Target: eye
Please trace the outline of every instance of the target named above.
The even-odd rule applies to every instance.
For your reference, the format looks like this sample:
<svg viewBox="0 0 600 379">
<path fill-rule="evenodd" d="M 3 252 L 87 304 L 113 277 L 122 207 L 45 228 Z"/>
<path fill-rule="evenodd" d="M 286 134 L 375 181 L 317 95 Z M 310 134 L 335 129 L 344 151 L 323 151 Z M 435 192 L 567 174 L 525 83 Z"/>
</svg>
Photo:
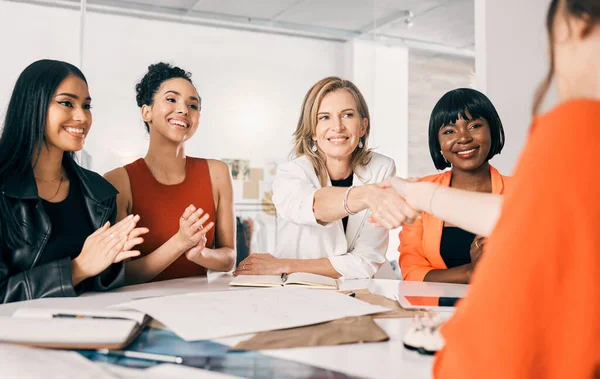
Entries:
<svg viewBox="0 0 600 379">
<path fill-rule="evenodd" d="M 165 99 L 169 102 L 173 102 L 172 103 L 176 102 L 176 99 L 174 98 L 170 97 Z"/>
<path fill-rule="evenodd" d="M 195 110 L 198 110 L 199 109 L 198 105 L 194 104 L 190 104 L 189 107 Z"/>
<path fill-rule="evenodd" d="M 58 103 L 64 106 L 72 108 L 73 106 L 73 105 L 70 101 L 64 100 L 66 101 L 59 101 Z"/>
<path fill-rule="evenodd" d="M 85 110 L 89 110 L 92 109 L 92 105 L 90 104 L 85 104 L 81 107 Z"/>
<path fill-rule="evenodd" d="M 477 129 L 482 127 L 482 124 L 476 123 L 478 124 L 474 124 L 469 128 L 473 129 Z"/>
<path fill-rule="evenodd" d="M 454 132 L 455 131 L 451 129 L 447 129 L 443 131 L 442 134 L 444 135 L 453 134 Z"/>
<path fill-rule="evenodd" d="M 330 117 L 326 115 L 322 115 L 324 116 L 320 116 L 318 119 L 319 121 L 323 121 L 328 119 Z"/>
<path fill-rule="evenodd" d="M 343 115 L 343 117 L 347 118 L 351 118 L 355 115 L 352 113 L 347 113 Z"/>
</svg>

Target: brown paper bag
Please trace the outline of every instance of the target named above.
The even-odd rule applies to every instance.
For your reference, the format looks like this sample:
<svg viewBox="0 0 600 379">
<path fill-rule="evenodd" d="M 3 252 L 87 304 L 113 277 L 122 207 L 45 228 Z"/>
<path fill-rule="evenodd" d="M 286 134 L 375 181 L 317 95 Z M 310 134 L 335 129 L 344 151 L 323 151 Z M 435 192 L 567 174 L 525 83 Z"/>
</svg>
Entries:
<svg viewBox="0 0 600 379">
<path fill-rule="evenodd" d="M 259 350 L 317 346 L 328 346 L 355 343 L 388 341 L 389 337 L 369 316 L 360 316 L 358 317 L 349 317 L 319 324 L 294 328 L 263 332 L 257 334 L 248 340 L 239 343 L 229 350 Z"/>
</svg>

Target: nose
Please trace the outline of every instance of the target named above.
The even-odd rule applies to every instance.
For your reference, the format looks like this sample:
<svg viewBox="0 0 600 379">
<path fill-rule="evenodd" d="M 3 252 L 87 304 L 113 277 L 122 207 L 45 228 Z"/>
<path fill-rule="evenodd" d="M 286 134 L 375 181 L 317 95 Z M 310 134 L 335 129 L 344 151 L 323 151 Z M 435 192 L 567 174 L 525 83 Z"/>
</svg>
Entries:
<svg viewBox="0 0 600 379">
<path fill-rule="evenodd" d="M 333 123 L 332 130 L 337 131 L 341 131 L 344 127 L 341 117 L 337 116 L 334 116 L 333 119 Z"/>
<path fill-rule="evenodd" d="M 177 113 L 187 115 L 188 113 L 188 109 L 186 104 L 182 103 L 178 103 L 177 110 L 176 108 Z"/>
<path fill-rule="evenodd" d="M 459 130 L 459 137 L 457 142 L 460 143 L 464 144 L 468 143 L 472 141 L 472 137 L 470 132 L 471 131 L 466 128 L 464 129 Z"/>
<path fill-rule="evenodd" d="M 85 110 L 80 107 L 78 107 L 73 109 L 73 120 L 74 120 L 78 122 L 86 124 L 89 123 L 91 116 L 89 110 Z"/>
</svg>

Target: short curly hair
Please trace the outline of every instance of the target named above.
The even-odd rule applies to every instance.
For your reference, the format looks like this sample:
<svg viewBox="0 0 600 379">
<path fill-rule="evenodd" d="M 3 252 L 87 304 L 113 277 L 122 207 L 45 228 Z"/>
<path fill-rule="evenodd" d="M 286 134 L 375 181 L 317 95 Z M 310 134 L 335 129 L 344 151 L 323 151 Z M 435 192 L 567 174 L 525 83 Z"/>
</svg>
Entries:
<svg viewBox="0 0 600 379">
<path fill-rule="evenodd" d="M 179 67 L 162 62 L 161 62 L 148 66 L 148 71 L 141 80 L 135 87 L 136 91 L 136 98 L 137 104 L 140 108 L 144 105 L 153 105 L 153 98 L 163 82 L 175 78 L 181 78 L 187 80 L 193 85 L 191 78 L 191 73 L 186 71 Z M 147 122 L 144 122 L 147 132 L 149 132 L 149 126 Z"/>
</svg>

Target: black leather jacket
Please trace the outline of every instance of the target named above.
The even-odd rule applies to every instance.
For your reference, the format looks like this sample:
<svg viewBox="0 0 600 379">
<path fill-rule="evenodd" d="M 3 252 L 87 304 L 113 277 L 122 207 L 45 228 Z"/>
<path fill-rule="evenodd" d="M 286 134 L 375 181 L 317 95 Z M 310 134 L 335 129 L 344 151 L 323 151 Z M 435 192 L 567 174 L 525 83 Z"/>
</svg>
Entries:
<svg viewBox="0 0 600 379">
<path fill-rule="evenodd" d="M 85 280 L 75 288 L 72 283 L 71 262 L 69 257 L 42 264 L 37 264 L 44 253 L 44 249 L 51 232 L 50 221 L 44 210 L 42 202 L 38 195 L 33 170 L 28 170 L 25 174 L 8 178 L 1 186 L 1 194 L 20 222 L 24 238 L 27 242 L 15 249 L 9 249 L 4 242 L 0 240 L 0 303 L 5 303 L 47 297 L 71 297 L 88 290 L 101 291 L 121 286 L 124 282 L 124 267 L 122 263 L 112 265 L 99 275 Z M 70 175 L 77 175 L 81 184 L 86 209 L 95 230 L 108 221 L 114 224 L 116 217 L 116 189 L 98 174 L 82 168 L 69 158 L 65 158 L 64 163 Z"/>
</svg>

